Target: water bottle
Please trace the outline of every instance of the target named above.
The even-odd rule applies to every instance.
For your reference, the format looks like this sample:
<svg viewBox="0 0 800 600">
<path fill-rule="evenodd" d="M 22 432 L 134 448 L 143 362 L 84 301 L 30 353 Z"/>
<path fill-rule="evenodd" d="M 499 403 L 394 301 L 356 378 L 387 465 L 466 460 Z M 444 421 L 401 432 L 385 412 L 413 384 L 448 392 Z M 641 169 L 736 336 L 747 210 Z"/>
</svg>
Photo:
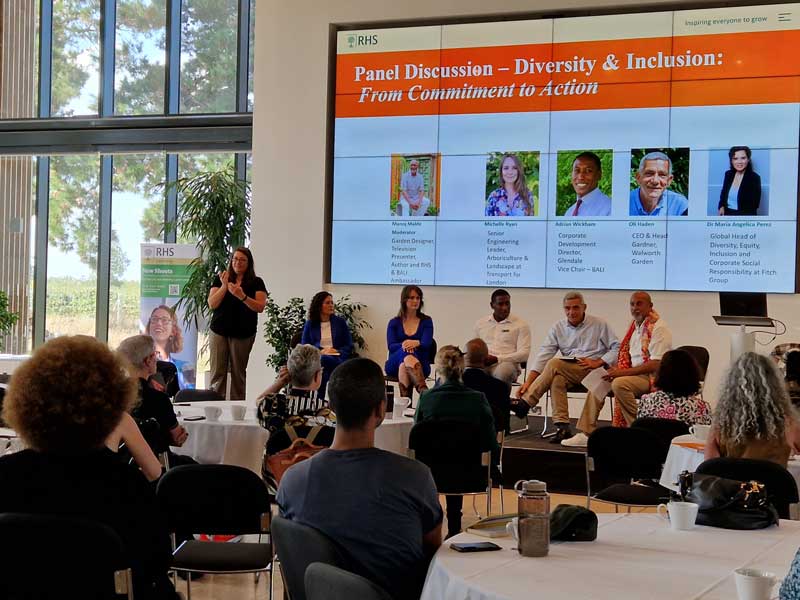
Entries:
<svg viewBox="0 0 800 600">
<path fill-rule="evenodd" d="M 518 495 L 518 550 L 521 555 L 528 557 L 539 557 L 546 556 L 549 550 L 550 530 L 550 498 L 546 488 L 546 483 L 538 480 L 521 480 L 516 483 L 514 488 Z"/>
</svg>

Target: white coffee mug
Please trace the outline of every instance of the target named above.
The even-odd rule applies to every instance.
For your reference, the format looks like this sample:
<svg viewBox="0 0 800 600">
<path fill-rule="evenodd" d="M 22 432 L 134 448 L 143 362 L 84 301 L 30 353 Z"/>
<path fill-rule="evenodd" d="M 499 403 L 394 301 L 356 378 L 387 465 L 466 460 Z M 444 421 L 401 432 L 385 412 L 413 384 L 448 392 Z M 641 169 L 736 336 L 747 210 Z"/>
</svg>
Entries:
<svg viewBox="0 0 800 600">
<path fill-rule="evenodd" d="M 246 411 L 247 410 L 245 406 L 235 405 L 231 407 L 231 411 L 233 419 L 237 421 L 243 421 L 245 417 Z"/>
<path fill-rule="evenodd" d="M 398 419 L 404 417 L 404 412 L 410 405 L 412 399 L 405 397 L 394 398 L 393 413 L 393 417 Z"/>
<path fill-rule="evenodd" d="M 506 531 L 514 540 L 518 541 L 519 537 L 518 530 L 519 521 L 518 517 L 514 517 L 511 521 L 506 524 Z"/>
<path fill-rule="evenodd" d="M 690 434 L 697 439 L 705 442 L 709 434 L 711 428 L 710 425 L 705 425 L 695 424 L 689 428 Z"/>
<path fill-rule="evenodd" d="M 735 571 L 735 583 L 739 600 L 769 600 L 773 588 L 777 580 L 774 573 L 757 569 L 747 568 L 740 568 Z"/>
<path fill-rule="evenodd" d="M 663 518 L 668 520 L 672 530 L 681 531 L 690 530 L 694 528 L 699 506 L 691 502 L 672 501 L 667 504 L 659 504 L 657 508 L 658 514 Z"/>
<path fill-rule="evenodd" d="M 218 421 L 222 413 L 222 408 L 215 406 L 205 406 L 204 409 L 205 416 L 208 421 Z"/>
</svg>

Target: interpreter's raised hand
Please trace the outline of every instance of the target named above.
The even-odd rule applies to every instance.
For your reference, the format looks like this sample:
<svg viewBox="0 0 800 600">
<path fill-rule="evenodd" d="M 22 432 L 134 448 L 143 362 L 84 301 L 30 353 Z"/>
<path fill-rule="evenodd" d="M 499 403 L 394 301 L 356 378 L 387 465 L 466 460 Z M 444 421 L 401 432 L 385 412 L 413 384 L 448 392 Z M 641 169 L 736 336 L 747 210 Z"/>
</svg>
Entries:
<svg viewBox="0 0 800 600">
<path fill-rule="evenodd" d="M 234 283 L 228 282 L 227 284 L 228 292 L 232 294 L 235 297 L 240 300 L 244 299 L 246 295 L 242 289 L 241 285 L 238 283 Z"/>
<path fill-rule="evenodd" d="M 604 362 L 602 359 L 582 358 L 578 358 L 577 363 L 581 366 L 590 369 L 595 369 L 603 366 Z"/>
<path fill-rule="evenodd" d="M 229 274 L 227 270 L 223 270 L 225 271 L 220 272 L 218 276 L 223 285 L 223 286 L 227 286 L 229 278 Z"/>
</svg>

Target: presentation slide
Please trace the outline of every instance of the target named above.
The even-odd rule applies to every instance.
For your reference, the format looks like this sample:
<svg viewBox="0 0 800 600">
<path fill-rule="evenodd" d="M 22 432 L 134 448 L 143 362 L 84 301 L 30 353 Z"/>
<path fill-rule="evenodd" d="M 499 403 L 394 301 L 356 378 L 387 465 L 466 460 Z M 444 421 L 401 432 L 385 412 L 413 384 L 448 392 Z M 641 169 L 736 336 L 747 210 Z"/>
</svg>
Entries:
<svg viewBox="0 0 800 600">
<path fill-rule="evenodd" d="M 331 281 L 337 283 L 408 284 L 506 287 L 795 292 L 800 114 L 800 4 L 341 31 L 337 33 L 332 171 Z"/>
</svg>

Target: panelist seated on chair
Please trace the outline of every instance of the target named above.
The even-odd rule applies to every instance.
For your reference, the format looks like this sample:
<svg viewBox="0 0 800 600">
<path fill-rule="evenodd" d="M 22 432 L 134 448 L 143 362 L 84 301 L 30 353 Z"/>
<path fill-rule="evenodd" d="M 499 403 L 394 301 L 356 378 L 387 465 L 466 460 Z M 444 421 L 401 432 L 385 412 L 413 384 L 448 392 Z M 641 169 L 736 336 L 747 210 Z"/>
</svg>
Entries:
<svg viewBox="0 0 800 600">
<path fill-rule="evenodd" d="M 606 379 L 611 382 L 611 390 L 624 420 L 620 425 L 629 426 L 637 417 L 637 399 L 651 390 L 651 379 L 658 369 L 661 357 L 672 347 L 672 334 L 664 321 L 655 310 L 650 295 L 642 290 L 632 293 L 629 301 L 630 313 L 633 318 L 620 345 L 615 367 L 608 370 Z M 599 414 L 603 407 L 605 399 L 596 397 L 591 393 L 587 395 L 583 410 L 577 425 L 579 431 L 573 437 L 562 441 L 562 446 L 585 447 L 590 434 L 596 429 Z"/>
<path fill-rule="evenodd" d="M 317 529 L 339 545 L 352 560 L 353 571 L 375 582 L 399 600 L 419 598 L 429 561 L 441 543 L 442 511 L 430 469 L 418 462 L 374 447 L 375 430 L 384 419 L 386 408 L 385 384 L 382 371 L 376 363 L 364 358 L 356 358 L 345 362 L 334 371 L 329 382 L 328 400 L 338 416 L 333 446 L 289 468 L 281 480 L 277 498 L 281 516 Z"/>
<path fill-rule="evenodd" d="M 14 372 L 3 410 L 3 418 L 21 437 L 28 449 L 0 457 L 0 511 L 90 519 L 108 525 L 121 538 L 132 568 L 135 597 L 149 600 L 177 598 L 167 575 L 171 553 L 167 528 L 157 503 L 154 489 L 134 466 L 126 464 L 104 444 L 136 398 L 136 382 L 126 375 L 124 361 L 103 343 L 87 336 L 63 336 L 47 342 Z"/>
<path fill-rule="evenodd" d="M 327 382 L 333 370 L 342 362 L 349 358 L 353 349 L 352 337 L 346 320 L 335 315 L 335 306 L 332 295 L 328 292 L 322 290 L 314 296 L 310 304 L 308 312 L 308 318 L 302 329 L 301 343 L 313 345 L 321 350 L 322 374 L 322 379 L 318 394 L 319 399 L 324 399 Z"/>
<path fill-rule="evenodd" d="M 489 353 L 486 343 L 477 337 L 466 343 L 466 352 L 464 356 L 465 366 L 463 374 L 463 381 L 466 386 L 476 391 L 483 393 L 489 404 L 494 419 L 495 427 L 498 432 L 508 432 L 511 400 L 510 395 L 511 388 L 509 384 L 491 376 L 485 370 L 487 357 Z"/>
<path fill-rule="evenodd" d="M 511 313 L 511 297 L 509 292 L 503 289 L 495 289 L 491 295 L 490 306 L 493 312 L 489 315 L 478 320 L 474 327 L 474 337 L 481 338 L 486 342 L 489 352 L 486 370 L 493 376 L 511 385 L 519 376 L 521 372 L 521 363 L 527 361 L 530 353 L 530 328 L 527 322 Z"/>
<path fill-rule="evenodd" d="M 517 406 L 517 412 L 524 416 L 529 408 L 537 405 L 541 397 L 550 391 L 553 403 L 553 420 L 557 428 L 556 434 L 551 438 L 551 443 L 559 443 L 571 436 L 567 393 L 569 387 L 579 385 L 591 370 L 601 367 L 607 368 L 616 364 L 619 347 L 619 341 L 606 320 L 586 314 L 587 306 L 581 293 L 576 291 L 570 291 L 562 298 L 565 318 L 555 323 L 550 329 L 538 353 L 526 380 L 517 393 L 522 400 Z M 555 358 L 556 353 L 560 353 L 561 357 Z"/>
<path fill-rule="evenodd" d="M 415 285 L 407 285 L 401 291 L 401 300 L 398 315 L 389 321 L 387 328 L 387 344 L 389 353 L 384 368 L 387 375 L 398 378 L 400 397 L 411 397 L 412 389 L 416 389 L 419 394 L 427 388 L 426 379 L 430 372 L 431 351 L 434 341 L 434 326 L 431 317 L 423 313 L 424 302 L 422 289 Z"/>
<path fill-rule="evenodd" d="M 743 354 L 733 363 L 724 376 L 709 435 L 705 447 L 705 459 L 721 457 L 767 460 L 787 467 L 789 455 L 800 452 L 800 428 L 780 374 L 768 357 L 751 352 Z"/>
<path fill-rule="evenodd" d="M 481 439 L 480 448 L 482 452 L 499 450 L 492 412 L 484 395 L 470 388 L 463 383 L 464 363 L 463 355 L 457 347 L 449 345 L 441 348 L 435 358 L 437 385 L 423 394 L 420 399 L 415 414 L 415 422 L 419 423 L 427 420 L 448 419 L 456 419 L 480 425 Z M 446 495 L 448 538 L 460 533 L 463 497 L 459 495 Z"/>
</svg>

